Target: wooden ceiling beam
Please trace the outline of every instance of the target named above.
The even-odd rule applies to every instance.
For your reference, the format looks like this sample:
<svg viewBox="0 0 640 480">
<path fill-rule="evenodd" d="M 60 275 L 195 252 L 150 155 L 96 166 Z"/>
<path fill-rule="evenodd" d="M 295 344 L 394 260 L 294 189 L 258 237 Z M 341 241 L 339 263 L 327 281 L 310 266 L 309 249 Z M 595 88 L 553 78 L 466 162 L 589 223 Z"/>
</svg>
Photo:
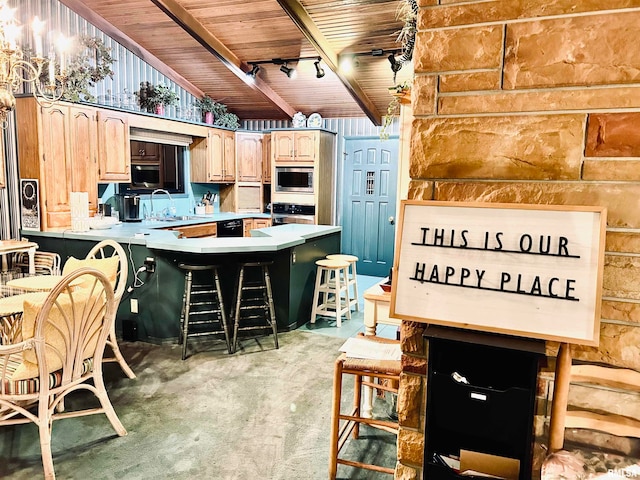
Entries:
<svg viewBox="0 0 640 480">
<path fill-rule="evenodd" d="M 382 116 L 380 112 L 364 92 L 353 76 L 349 74 L 342 73 L 339 68 L 339 58 L 324 35 L 322 34 L 305 9 L 297 0 L 277 0 L 279 4 L 307 39 L 311 43 L 328 67 L 335 73 L 346 88 L 352 97 L 371 121 L 379 127 L 382 123 Z"/>
<path fill-rule="evenodd" d="M 245 74 L 249 67 L 244 63 L 216 37 L 209 31 L 175 0 L 150 0 L 156 5 L 199 43 L 211 53 L 244 83 L 265 96 L 277 108 L 291 117 L 296 113 L 295 109 L 270 88 L 268 84 L 258 77 L 253 79 Z"/>
<path fill-rule="evenodd" d="M 137 56 L 143 61 L 147 63 L 191 94 L 197 97 L 202 97 L 205 93 L 184 77 L 171 68 L 132 39 L 116 28 L 99 15 L 89 8 L 80 0 L 58 0 L 68 8 L 83 18 L 120 44 L 129 50 Z"/>
</svg>

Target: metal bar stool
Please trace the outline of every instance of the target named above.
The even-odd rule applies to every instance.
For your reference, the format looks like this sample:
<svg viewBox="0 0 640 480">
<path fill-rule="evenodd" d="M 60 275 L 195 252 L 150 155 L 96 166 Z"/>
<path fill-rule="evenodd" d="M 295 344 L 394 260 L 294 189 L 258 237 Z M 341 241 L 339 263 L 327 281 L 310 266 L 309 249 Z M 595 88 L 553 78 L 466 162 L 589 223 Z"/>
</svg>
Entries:
<svg viewBox="0 0 640 480">
<path fill-rule="evenodd" d="M 270 261 L 259 261 L 239 263 L 238 282 L 236 288 L 236 301 L 233 315 L 234 321 L 232 352 L 237 352 L 238 331 L 254 331 L 272 328 L 275 348 L 278 349 L 277 327 L 269 271 L 269 266 L 274 262 Z M 253 272 L 255 278 L 249 278 Z"/>
<path fill-rule="evenodd" d="M 397 394 L 401 369 L 401 360 L 378 360 L 355 358 L 348 357 L 346 353 L 342 353 L 336 360 L 334 369 L 330 456 L 329 471 L 329 479 L 336 480 L 337 466 L 340 464 L 393 475 L 395 469 L 386 467 L 338 457 L 351 432 L 354 439 L 358 438 L 360 424 L 366 424 L 372 427 L 398 435 L 398 423 L 388 420 L 363 417 L 362 412 L 362 387 L 371 387 Z M 341 412 L 342 381 L 345 374 L 354 375 L 354 393 L 353 410 L 347 414 Z M 398 341 L 371 336 L 362 336 L 368 341 L 383 343 L 399 343 Z"/>
<path fill-rule="evenodd" d="M 219 265 L 193 265 L 180 263 L 179 268 L 185 271 L 185 285 L 180 323 L 179 342 L 182 346 L 182 360 L 186 360 L 188 338 L 198 336 L 213 335 L 224 333 L 228 353 L 232 353 L 224 304 L 222 296 L 218 271 Z M 194 283 L 193 278 L 194 272 L 206 272 L 212 276 L 212 282 Z M 206 326 L 217 326 L 217 328 L 202 330 Z M 189 331 L 190 327 L 196 327 L 196 331 Z"/>
<path fill-rule="evenodd" d="M 330 260 L 335 260 L 346 261 L 348 264 L 348 268 L 344 270 L 343 278 L 347 284 L 347 288 L 351 289 L 349 295 L 350 300 L 349 305 L 355 307 L 355 311 L 360 311 L 358 300 L 358 291 L 357 278 L 356 265 L 359 259 L 357 256 L 345 254 L 330 254 L 325 257 Z"/>
<path fill-rule="evenodd" d="M 346 282 L 342 280 L 342 276 L 349 265 L 347 261 L 337 260 L 322 259 L 315 262 L 317 267 L 315 288 L 311 316 L 311 324 L 315 323 L 317 315 L 332 317 L 336 319 L 337 327 L 341 327 L 342 315 L 346 315 L 347 319 L 351 320 L 349 290 Z"/>
</svg>

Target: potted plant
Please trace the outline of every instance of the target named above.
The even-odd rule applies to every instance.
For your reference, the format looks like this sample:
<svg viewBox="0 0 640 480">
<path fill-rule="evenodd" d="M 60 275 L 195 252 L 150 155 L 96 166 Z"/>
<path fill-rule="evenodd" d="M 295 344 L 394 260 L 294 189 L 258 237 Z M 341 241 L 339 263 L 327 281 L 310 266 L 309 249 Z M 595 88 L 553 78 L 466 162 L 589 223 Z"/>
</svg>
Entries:
<svg viewBox="0 0 640 480">
<path fill-rule="evenodd" d="M 195 106 L 199 108 L 202 114 L 203 121 L 208 124 L 214 124 L 214 113 L 216 110 L 216 104 L 217 102 L 207 95 L 205 95 L 200 99 L 195 100 Z"/>
<path fill-rule="evenodd" d="M 214 100 L 206 95 L 202 98 L 195 101 L 195 106 L 201 109 L 205 123 L 208 123 L 217 126 L 229 128 L 234 130 L 239 128 L 240 124 L 237 115 L 227 111 L 227 106 Z M 210 112 L 209 118 L 207 118 L 207 113 Z"/>
<path fill-rule="evenodd" d="M 173 106 L 177 105 L 179 98 L 176 92 L 175 92 L 165 85 L 161 84 L 150 86 L 148 82 L 142 82 L 140 90 L 136 92 L 136 94 L 140 107 L 148 112 L 163 115 L 165 106 Z"/>
</svg>

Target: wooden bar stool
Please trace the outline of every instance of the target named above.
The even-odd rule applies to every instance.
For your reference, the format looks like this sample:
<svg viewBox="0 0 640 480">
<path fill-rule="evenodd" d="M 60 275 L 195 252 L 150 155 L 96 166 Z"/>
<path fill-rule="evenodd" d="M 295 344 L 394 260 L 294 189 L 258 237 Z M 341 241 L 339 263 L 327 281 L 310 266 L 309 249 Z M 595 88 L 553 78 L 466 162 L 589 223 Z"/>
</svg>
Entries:
<svg viewBox="0 0 640 480">
<path fill-rule="evenodd" d="M 315 323 L 317 315 L 333 317 L 336 319 L 337 327 L 341 327 L 341 323 L 342 315 L 346 315 L 347 319 L 351 320 L 349 290 L 346 282 L 342 281 L 342 276 L 349 265 L 347 261 L 337 260 L 321 259 L 316 262 L 317 269 L 313 303 L 311 318 L 311 323 Z"/>
<path fill-rule="evenodd" d="M 228 352 L 232 353 L 224 304 L 222 296 L 218 271 L 219 265 L 193 265 L 180 263 L 179 268 L 185 271 L 185 285 L 180 323 L 179 342 L 182 346 L 182 360 L 186 360 L 188 337 L 224 334 Z M 205 272 L 211 276 L 212 281 L 208 282 L 203 279 L 201 283 L 194 283 L 193 277 L 195 272 Z M 190 327 L 196 327 L 196 331 L 190 331 Z"/>
<path fill-rule="evenodd" d="M 271 329 L 273 333 L 275 348 L 278 349 L 277 326 L 268 266 L 274 262 L 268 261 L 261 262 L 247 262 L 239 264 L 238 281 L 236 288 L 236 299 L 233 317 L 234 321 L 232 352 L 237 351 L 238 331 L 250 331 Z M 251 271 L 256 274 L 253 279 L 250 275 Z"/>
<path fill-rule="evenodd" d="M 330 480 L 335 480 L 338 464 L 394 475 L 393 468 L 351 460 L 339 457 L 340 452 L 352 432 L 354 440 L 358 438 L 360 424 L 365 424 L 398 435 L 398 423 L 387 420 L 363 417 L 362 412 L 362 387 L 371 387 L 397 394 L 401 369 L 401 360 L 374 360 L 348 357 L 345 352 L 336 359 L 334 370 L 330 456 L 329 473 Z M 341 412 L 342 381 L 345 374 L 354 375 L 354 393 L 353 410 L 347 414 Z M 382 343 L 399 343 L 399 341 L 370 336 L 363 336 L 367 341 Z"/>
<path fill-rule="evenodd" d="M 345 254 L 330 254 L 325 257 L 330 260 L 337 260 L 346 261 L 348 264 L 348 268 L 344 270 L 344 275 L 343 279 L 345 279 L 348 289 L 352 289 L 349 294 L 350 302 L 350 307 L 354 306 L 356 311 L 359 311 L 357 278 L 356 265 L 359 259 L 357 256 Z"/>
</svg>

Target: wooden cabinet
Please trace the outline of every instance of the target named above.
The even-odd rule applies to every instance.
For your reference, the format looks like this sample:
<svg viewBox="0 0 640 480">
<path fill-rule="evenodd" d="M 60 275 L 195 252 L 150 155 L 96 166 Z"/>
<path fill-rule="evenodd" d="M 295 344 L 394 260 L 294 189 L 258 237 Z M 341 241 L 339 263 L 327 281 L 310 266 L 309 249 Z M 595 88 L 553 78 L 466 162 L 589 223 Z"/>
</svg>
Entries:
<svg viewBox="0 0 640 480">
<path fill-rule="evenodd" d="M 217 237 L 217 222 L 216 222 L 202 224 L 192 225 L 173 227 L 167 227 L 166 230 L 178 231 L 178 238 L 192 238 Z"/>
<path fill-rule="evenodd" d="M 260 182 L 262 179 L 263 139 L 263 133 L 236 132 L 235 136 L 236 146 L 236 156 L 237 182 Z"/>
<path fill-rule="evenodd" d="M 98 180 L 104 182 L 130 182 L 131 178 L 130 173 L 130 147 L 129 124 L 129 114 L 110 110 L 97 110 L 98 126 Z"/>
<path fill-rule="evenodd" d="M 274 130 L 271 134 L 272 163 L 271 167 L 272 185 L 270 198 L 272 203 L 289 203 L 315 206 L 315 224 L 333 225 L 333 210 L 335 199 L 334 189 L 336 164 L 336 134 L 325 130 L 297 129 L 299 130 Z M 306 168 L 313 168 L 313 189 L 307 192 L 288 191 L 276 182 L 276 172 L 279 167 L 295 167 L 302 166 Z"/>
<path fill-rule="evenodd" d="M 262 180 L 263 184 L 271 184 L 271 142 L 272 144 L 271 134 L 263 134 L 262 153 Z"/>
<path fill-rule="evenodd" d="M 41 223 L 41 228 L 66 227 L 71 226 L 70 192 L 87 191 L 89 198 L 89 211 L 95 213 L 97 206 L 97 187 L 96 158 L 98 151 L 98 142 L 96 120 L 96 109 L 62 103 L 49 108 L 43 108 L 32 98 L 18 98 L 16 102 L 16 127 L 18 139 L 18 159 L 21 178 L 30 178 L 39 180 Z"/>
<path fill-rule="evenodd" d="M 271 145 L 273 151 L 272 156 L 274 162 L 313 162 L 317 160 L 319 153 L 318 149 L 320 132 L 316 130 L 300 130 L 298 131 L 280 131 L 272 132 Z"/>
<path fill-rule="evenodd" d="M 233 131 L 210 128 L 206 138 L 201 138 L 197 139 L 192 143 L 190 151 L 191 163 L 191 182 L 200 183 L 233 183 L 235 180 L 235 136 Z"/>
<path fill-rule="evenodd" d="M 244 218 L 243 221 L 243 233 L 244 237 L 251 237 L 251 230 L 255 229 L 266 228 L 271 226 L 271 219 L 267 218 Z"/>
<path fill-rule="evenodd" d="M 131 140 L 130 144 L 131 156 L 131 161 L 140 163 L 149 162 L 159 162 L 161 155 L 160 150 L 162 146 L 158 143 L 140 141 L 136 140 Z"/>
<path fill-rule="evenodd" d="M 247 213 L 262 213 L 263 209 L 263 188 L 262 184 L 258 182 L 252 183 L 237 183 L 220 189 L 220 211 L 224 212 Z"/>
<path fill-rule="evenodd" d="M 253 221 L 254 224 L 253 227 L 255 229 L 267 228 L 272 226 L 272 222 L 270 218 L 254 218 Z"/>
</svg>

